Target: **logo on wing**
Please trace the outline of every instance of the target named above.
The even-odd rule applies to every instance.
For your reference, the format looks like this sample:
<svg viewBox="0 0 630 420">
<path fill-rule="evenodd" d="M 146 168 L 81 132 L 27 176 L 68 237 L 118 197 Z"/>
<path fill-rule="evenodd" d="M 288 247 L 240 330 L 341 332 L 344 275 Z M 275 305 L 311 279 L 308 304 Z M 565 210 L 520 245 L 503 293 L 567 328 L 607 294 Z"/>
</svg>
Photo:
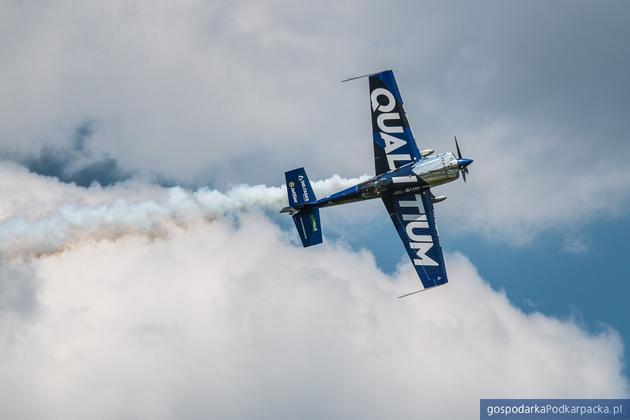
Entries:
<svg viewBox="0 0 630 420">
<path fill-rule="evenodd" d="M 376 121 L 380 136 L 385 145 L 384 150 L 387 157 L 388 166 L 390 171 L 396 168 L 395 161 L 411 161 L 411 156 L 407 153 L 392 153 L 401 147 L 407 145 L 407 141 L 396 136 L 393 134 L 403 134 L 404 130 L 399 112 L 393 112 L 396 107 L 396 100 L 393 94 L 387 89 L 379 87 L 371 91 L 371 103 L 372 111 L 377 114 Z"/>
<path fill-rule="evenodd" d="M 306 202 L 310 201 L 310 198 L 308 194 L 306 182 L 304 178 L 304 176 L 300 175 L 299 174 L 298 179 L 300 182 L 302 187 L 303 197 L 304 201 Z"/>
<path fill-rule="evenodd" d="M 398 200 L 399 208 L 405 208 L 416 209 L 418 213 L 406 214 L 402 214 L 402 218 L 406 233 L 409 239 L 409 247 L 415 251 L 417 258 L 413 258 L 414 265 L 429 266 L 439 266 L 438 262 L 427 256 L 427 253 L 434 245 L 426 213 L 423 213 L 424 207 L 421 194 L 415 194 L 415 200 Z"/>
<path fill-rule="evenodd" d="M 291 196 L 294 202 L 296 203 L 298 202 L 298 198 L 297 193 L 295 189 L 295 183 L 292 181 L 291 180 L 288 184 L 290 190 Z"/>
</svg>

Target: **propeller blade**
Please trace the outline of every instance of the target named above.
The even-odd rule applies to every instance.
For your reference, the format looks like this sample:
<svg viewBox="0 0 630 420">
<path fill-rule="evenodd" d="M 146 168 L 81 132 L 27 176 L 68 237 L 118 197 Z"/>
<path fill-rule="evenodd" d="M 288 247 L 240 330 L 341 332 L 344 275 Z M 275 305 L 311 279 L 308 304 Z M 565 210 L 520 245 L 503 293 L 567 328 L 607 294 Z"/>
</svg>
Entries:
<svg viewBox="0 0 630 420">
<path fill-rule="evenodd" d="M 469 172 L 467 166 L 473 162 L 471 159 L 463 159 L 462 156 L 458 141 L 456 136 L 454 136 L 456 146 L 457 154 L 457 158 L 459 167 L 462 177 L 463 181 L 466 182 L 466 175 L 470 173 Z"/>
<path fill-rule="evenodd" d="M 457 152 L 458 156 L 458 159 L 462 159 L 462 155 L 458 144 L 457 138 L 455 135 L 454 137 L 456 145 Z"/>
</svg>

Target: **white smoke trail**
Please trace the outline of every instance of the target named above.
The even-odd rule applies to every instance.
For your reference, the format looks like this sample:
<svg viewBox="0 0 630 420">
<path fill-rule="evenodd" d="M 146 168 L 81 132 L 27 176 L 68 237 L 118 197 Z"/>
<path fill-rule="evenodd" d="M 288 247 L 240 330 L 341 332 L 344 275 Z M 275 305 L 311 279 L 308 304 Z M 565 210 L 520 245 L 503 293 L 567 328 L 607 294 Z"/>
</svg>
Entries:
<svg viewBox="0 0 630 420">
<path fill-rule="evenodd" d="M 111 202 L 94 206 L 87 206 L 79 204 L 65 204 L 42 216 L 34 219 L 26 219 L 22 217 L 11 217 L 0 222 L 0 257 L 12 259 L 22 259 L 52 254 L 80 241 L 113 240 L 122 236 L 138 234 L 152 238 L 166 235 L 169 227 L 174 225 L 182 227 L 250 209 L 280 210 L 287 202 L 286 188 L 261 185 L 253 186 L 241 185 L 224 192 L 203 188 L 192 192 L 179 187 L 168 188 L 166 197 L 136 202 L 114 197 Z M 344 179 L 336 175 L 328 179 L 312 182 L 316 195 L 322 197 L 368 179 L 367 175 L 358 178 Z"/>
</svg>

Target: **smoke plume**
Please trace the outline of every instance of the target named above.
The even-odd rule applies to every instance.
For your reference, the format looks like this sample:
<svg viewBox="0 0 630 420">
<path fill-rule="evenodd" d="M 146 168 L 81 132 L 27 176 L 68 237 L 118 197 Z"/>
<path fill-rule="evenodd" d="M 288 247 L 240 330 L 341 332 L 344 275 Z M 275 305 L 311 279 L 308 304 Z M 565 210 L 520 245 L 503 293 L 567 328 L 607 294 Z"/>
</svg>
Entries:
<svg viewBox="0 0 630 420">
<path fill-rule="evenodd" d="M 286 205 L 286 189 L 284 185 L 279 187 L 260 185 L 239 185 L 225 192 L 206 188 L 192 191 L 179 187 L 167 188 L 147 199 L 136 201 L 116 196 L 113 188 L 109 197 L 96 205 L 86 205 L 81 202 L 65 201 L 44 214 L 29 218 L 19 215 L 4 218 L 0 225 L 0 255 L 6 259 L 22 259 L 52 254 L 81 241 L 114 240 L 126 235 L 143 235 L 150 239 L 167 235 L 169 227 L 178 226 L 183 227 L 229 215 L 235 212 L 257 209 L 275 211 Z M 358 178 L 344 179 L 336 175 L 327 179 L 313 182 L 313 188 L 318 196 L 324 196 L 367 179 L 368 175 Z"/>
</svg>

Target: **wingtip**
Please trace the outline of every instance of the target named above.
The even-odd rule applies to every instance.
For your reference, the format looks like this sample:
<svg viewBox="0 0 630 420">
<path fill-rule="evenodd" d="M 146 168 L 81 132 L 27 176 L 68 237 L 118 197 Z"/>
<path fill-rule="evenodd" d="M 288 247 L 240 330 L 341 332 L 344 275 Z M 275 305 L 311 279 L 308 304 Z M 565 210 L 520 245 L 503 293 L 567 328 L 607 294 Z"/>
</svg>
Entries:
<svg viewBox="0 0 630 420">
<path fill-rule="evenodd" d="M 400 299 L 406 297 L 422 292 L 426 291 L 428 289 L 422 289 L 418 290 L 404 294 L 400 296 L 397 297 Z"/>
<path fill-rule="evenodd" d="M 341 81 L 341 83 L 347 82 L 349 81 L 356 80 L 362 78 L 371 76 L 382 73 L 388 71 L 392 71 L 389 69 L 385 70 L 383 70 L 376 72 L 374 72 L 358 76 L 355 76 L 349 77 Z"/>
</svg>

